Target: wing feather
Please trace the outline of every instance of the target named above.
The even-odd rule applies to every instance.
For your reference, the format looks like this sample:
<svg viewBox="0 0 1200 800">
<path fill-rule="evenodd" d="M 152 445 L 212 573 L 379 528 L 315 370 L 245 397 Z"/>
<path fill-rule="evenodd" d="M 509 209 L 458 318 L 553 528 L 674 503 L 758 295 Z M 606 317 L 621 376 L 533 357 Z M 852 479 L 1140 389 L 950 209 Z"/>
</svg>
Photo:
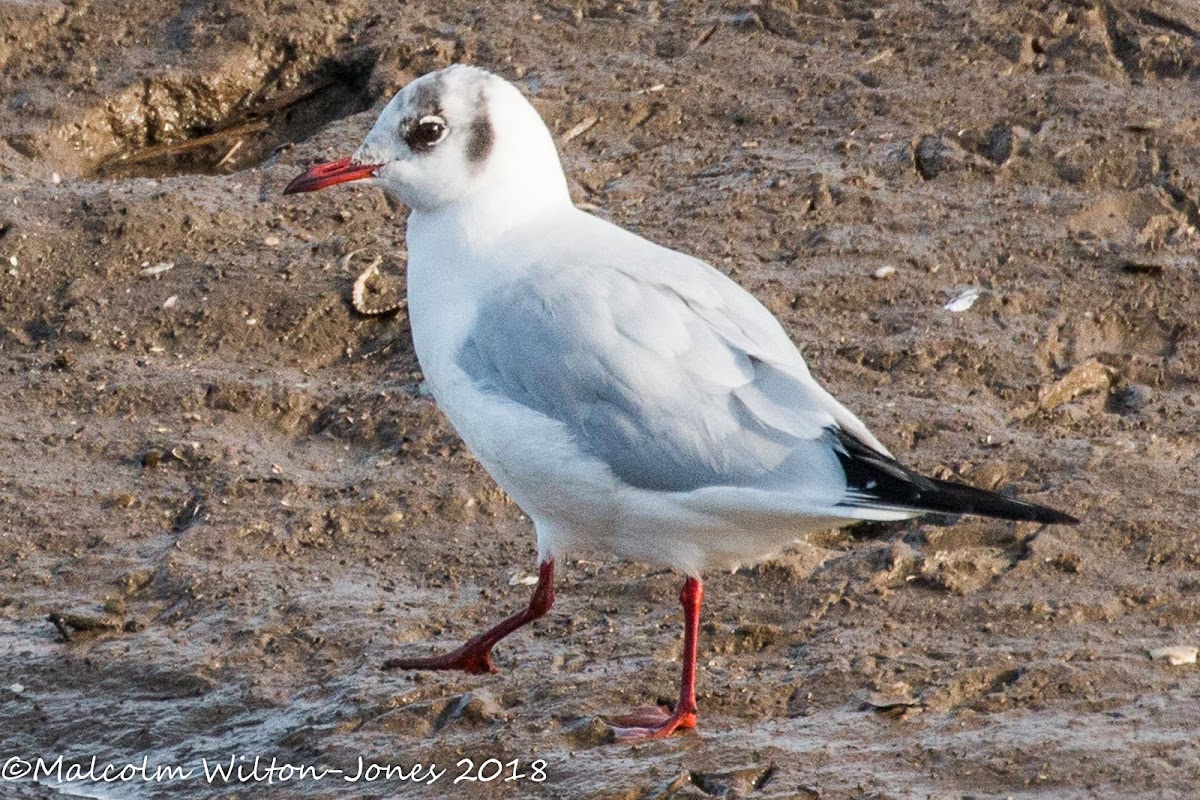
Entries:
<svg viewBox="0 0 1200 800">
<path fill-rule="evenodd" d="M 864 427 L 815 383 L 798 352 L 774 317 L 740 287 L 703 263 L 636 239 L 655 250 L 612 266 L 594 263 L 536 268 L 492 296 L 481 306 L 457 357 L 458 366 L 484 390 L 562 422 L 581 447 L 600 460 L 629 485 L 652 490 L 686 491 L 723 486 L 787 489 L 819 496 L 822 503 L 835 504 L 845 492 L 845 478 L 826 432 L 846 419 L 865 433 Z"/>
</svg>

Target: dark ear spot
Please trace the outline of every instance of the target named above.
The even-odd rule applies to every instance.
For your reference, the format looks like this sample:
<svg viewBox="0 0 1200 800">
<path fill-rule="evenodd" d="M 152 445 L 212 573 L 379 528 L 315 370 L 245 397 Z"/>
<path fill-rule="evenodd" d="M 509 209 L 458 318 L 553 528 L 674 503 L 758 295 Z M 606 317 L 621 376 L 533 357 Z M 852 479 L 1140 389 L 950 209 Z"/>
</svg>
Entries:
<svg viewBox="0 0 1200 800">
<path fill-rule="evenodd" d="M 470 164 L 479 165 L 486 160 L 492 149 L 494 142 L 494 131 L 488 115 L 485 110 L 471 122 L 469 128 L 466 155 Z"/>
</svg>

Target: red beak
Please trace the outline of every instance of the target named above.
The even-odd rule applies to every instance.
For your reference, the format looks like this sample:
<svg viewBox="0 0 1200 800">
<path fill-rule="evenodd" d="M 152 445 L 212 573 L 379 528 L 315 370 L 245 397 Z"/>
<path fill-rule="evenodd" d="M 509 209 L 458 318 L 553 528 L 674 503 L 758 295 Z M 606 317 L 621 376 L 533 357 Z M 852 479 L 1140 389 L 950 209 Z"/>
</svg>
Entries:
<svg viewBox="0 0 1200 800">
<path fill-rule="evenodd" d="M 349 157 L 333 161 L 315 164 L 291 181 L 284 190 L 283 195 L 314 191 L 340 183 L 360 180 L 372 177 L 381 164 L 354 164 Z"/>
</svg>

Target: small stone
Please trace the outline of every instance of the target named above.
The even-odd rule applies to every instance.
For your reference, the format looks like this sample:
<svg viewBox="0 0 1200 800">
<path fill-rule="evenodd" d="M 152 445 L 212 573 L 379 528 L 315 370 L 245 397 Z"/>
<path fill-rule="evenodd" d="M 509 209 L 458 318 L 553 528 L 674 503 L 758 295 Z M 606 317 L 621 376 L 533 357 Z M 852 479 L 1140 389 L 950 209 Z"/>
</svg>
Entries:
<svg viewBox="0 0 1200 800">
<path fill-rule="evenodd" d="M 142 276 L 153 277 L 164 273 L 174 268 L 175 264 L 172 262 L 161 262 L 153 266 L 147 266 L 147 262 L 143 262 L 143 268 L 139 271 Z"/>
<path fill-rule="evenodd" d="M 903 681 L 899 681 L 888 687 L 883 691 L 873 691 L 866 694 L 862 706 L 864 710 L 869 709 L 891 716 L 902 716 L 908 709 L 920 706 L 919 701 L 913 697 L 911 687 Z"/>
<path fill-rule="evenodd" d="M 1155 394 L 1153 388 L 1147 385 L 1134 383 L 1123 385 L 1112 392 L 1109 399 L 1109 410 L 1123 414 L 1134 413 L 1143 409 L 1153 400 Z"/>
<path fill-rule="evenodd" d="M 917 140 L 913 147 L 913 163 L 919 175 L 926 180 L 931 180 L 937 177 L 943 170 L 950 150 L 946 144 L 940 137 L 933 135 L 924 135 Z"/>
<path fill-rule="evenodd" d="M 168 309 L 173 308 L 177 304 L 178 300 L 178 295 L 171 295 L 163 302 L 162 307 L 164 309 Z"/>
<path fill-rule="evenodd" d="M 719 797 L 746 797 L 761 789 L 769 783 L 777 771 L 774 764 L 750 766 L 722 772 L 704 772 L 694 771 L 689 774 L 690 782 L 706 796 Z"/>
<path fill-rule="evenodd" d="M 598 717 L 585 717 L 563 726 L 566 739 L 576 747 L 592 747 L 609 744 L 614 741 L 614 733 L 611 727 Z"/>
<path fill-rule="evenodd" d="M 1155 131 L 1162 127 L 1162 119 L 1158 118 L 1148 118 L 1128 123 L 1126 127 L 1129 131 L 1141 133 Z"/>
<path fill-rule="evenodd" d="M 263 240 L 263 244 L 268 247 L 276 247 L 281 244 L 281 240 L 278 236 L 272 235 L 267 235 Z"/>
<path fill-rule="evenodd" d="M 538 584 L 538 576 L 530 574 L 525 574 L 518 572 L 512 575 L 508 582 L 508 586 L 532 586 Z"/>
<path fill-rule="evenodd" d="M 508 717 L 499 703 L 491 694 L 484 690 L 476 690 L 463 695 L 452 705 L 448 707 L 439 720 L 437 727 L 441 727 L 451 722 L 460 721 L 472 725 L 480 725 L 504 720 Z"/>
<path fill-rule="evenodd" d="M 104 631 L 118 630 L 122 627 L 122 623 L 110 617 L 87 614 L 69 614 L 60 614 L 60 620 L 66 627 L 75 631 L 84 633 Z"/>
<path fill-rule="evenodd" d="M 987 133 L 986 157 L 995 164 L 1002 165 L 1011 158 L 1014 148 L 1014 142 L 1013 129 L 1006 126 L 995 126 Z"/>
<path fill-rule="evenodd" d="M 1123 270 L 1130 273 L 1152 275 L 1157 276 L 1162 274 L 1165 270 L 1165 265 L 1163 261 L 1148 257 L 1144 258 L 1130 258 L 1122 260 L 1121 266 Z"/>
<path fill-rule="evenodd" d="M 1082 566 L 1082 559 L 1078 554 L 1072 553 L 1060 553 L 1045 561 L 1055 568 L 1066 573 L 1077 574 L 1081 572 Z"/>
<path fill-rule="evenodd" d="M 919 572 L 924 557 L 907 543 L 902 541 L 897 541 L 892 544 L 887 555 L 887 563 L 891 574 L 900 578 L 905 578 Z"/>
<path fill-rule="evenodd" d="M 123 617 L 125 612 L 125 603 L 123 598 L 119 597 L 113 597 L 106 600 L 102 607 L 105 612 L 111 615 L 119 616 Z"/>
<path fill-rule="evenodd" d="M 873 278 L 881 280 L 886 279 L 894 275 L 897 271 L 895 267 L 890 265 L 886 265 L 880 267 L 873 272 Z"/>
<path fill-rule="evenodd" d="M 947 137 L 931 134 L 927 134 L 917 138 L 911 145 L 912 163 L 920 177 L 926 180 L 933 180 L 944 172 L 955 170 L 976 170 L 989 171 L 994 169 L 996 165 L 987 159 L 967 151 L 954 137 Z"/>
<path fill-rule="evenodd" d="M 1182 666 L 1197 663 L 1197 658 L 1200 648 L 1192 646 L 1184 646 L 1179 645 L 1156 648 L 1149 651 L 1149 655 L 1152 660 L 1165 660 L 1170 666 Z"/>
<path fill-rule="evenodd" d="M 982 294 L 981 290 L 974 287 L 970 287 L 960 292 L 953 298 L 945 304 L 944 309 L 953 313 L 960 313 L 968 310 L 972 307 Z"/>
<path fill-rule="evenodd" d="M 1038 406 L 1044 410 L 1051 410 L 1084 394 L 1101 391 L 1107 392 L 1114 378 L 1114 370 L 1094 359 L 1090 359 L 1073 369 L 1053 384 L 1043 387 L 1039 393 Z"/>
</svg>

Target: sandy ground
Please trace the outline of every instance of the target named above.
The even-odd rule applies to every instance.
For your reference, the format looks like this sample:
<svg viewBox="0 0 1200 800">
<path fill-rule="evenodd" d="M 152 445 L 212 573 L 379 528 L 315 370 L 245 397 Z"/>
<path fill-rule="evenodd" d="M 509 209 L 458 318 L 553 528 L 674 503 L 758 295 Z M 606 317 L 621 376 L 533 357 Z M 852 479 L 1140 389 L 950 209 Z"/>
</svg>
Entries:
<svg viewBox="0 0 1200 800">
<path fill-rule="evenodd" d="M 440 782 L 348 781 L 5 783 L 4 798 L 517 797 L 627 798 L 1194 797 L 1200 778 L 1200 671 L 1148 657 L 1155 647 L 1200 645 L 1198 211 L 1200 172 L 1200 10 L 1189 0 L 718 3 L 208 2 L 0 0 L 0 757 L 195 767 L 235 757 L 357 771 L 357 761 L 448 769 Z M 631 563 L 575 561 L 560 565 L 559 602 L 545 620 L 501 645 L 499 676 L 385 674 L 387 657 L 446 648 L 526 602 L 534 566 L 533 532 L 423 395 L 404 313 L 362 317 L 347 302 L 353 278 L 371 262 L 402 282 L 404 211 L 370 188 L 282 198 L 280 188 L 310 161 L 350 153 L 390 94 L 416 75 L 461 59 L 516 79 L 559 135 L 575 198 L 615 221 L 712 261 L 761 298 L 793 333 L 817 375 L 912 466 L 1055 504 L 1085 519 L 1076 529 L 973 520 L 862 528 L 821 536 L 768 564 L 707 579 L 697 732 L 634 748 L 605 744 L 599 716 L 676 694 L 681 626 L 676 576 Z M 461 759 L 518 761 L 495 780 L 452 783 Z M 944 306 L 971 287 L 982 293 L 965 311 Z"/>
</svg>

